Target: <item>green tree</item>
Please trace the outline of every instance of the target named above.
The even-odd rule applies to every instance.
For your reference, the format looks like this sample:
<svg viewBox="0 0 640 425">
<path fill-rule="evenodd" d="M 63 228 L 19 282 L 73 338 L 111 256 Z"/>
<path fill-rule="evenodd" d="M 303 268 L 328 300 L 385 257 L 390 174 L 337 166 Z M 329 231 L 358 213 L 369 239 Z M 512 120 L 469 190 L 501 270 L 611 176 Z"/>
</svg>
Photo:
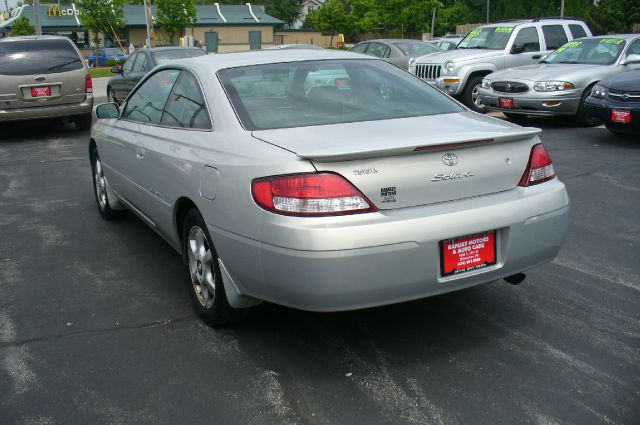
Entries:
<svg viewBox="0 0 640 425">
<path fill-rule="evenodd" d="M 108 2 L 104 0 L 77 0 L 77 4 L 80 14 L 82 20 L 83 26 L 91 31 L 94 43 L 97 49 L 99 42 L 99 33 L 109 34 L 113 37 L 117 37 L 116 31 L 124 28 L 125 24 L 122 9 L 125 0 L 112 0 Z"/>
<path fill-rule="evenodd" d="M 30 23 L 27 17 L 22 17 L 15 20 L 12 27 L 11 32 L 11 36 L 18 36 L 31 35 L 35 34 L 35 29 Z"/>
<path fill-rule="evenodd" d="M 184 29 L 196 22 L 196 9 L 193 0 L 156 0 L 157 10 L 157 22 L 162 29 L 168 34 L 171 42 L 173 45 L 176 34 L 181 34 Z"/>
<path fill-rule="evenodd" d="M 317 10 L 307 15 L 307 19 L 310 23 L 312 27 L 322 32 L 323 34 L 331 36 L 331 44 L 333 44 L 333 36 L 339 33 L 348 34 L 352 33 L 352 20 L 346 11 L 342 0 L 330 0 Z"/>
</svg>

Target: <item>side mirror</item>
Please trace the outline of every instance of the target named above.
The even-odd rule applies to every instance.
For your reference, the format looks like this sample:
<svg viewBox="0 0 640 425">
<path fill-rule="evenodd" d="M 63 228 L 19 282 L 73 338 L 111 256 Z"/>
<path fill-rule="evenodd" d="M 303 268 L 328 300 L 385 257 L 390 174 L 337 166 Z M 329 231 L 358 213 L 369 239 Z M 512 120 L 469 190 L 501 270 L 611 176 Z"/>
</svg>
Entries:
<svg viewBox="0 0 640 425">
<path fill-rule="evenodd" d="M 623 60 L 622 64 L 626 65 L 633 64 L 639 64 L 640 62 L 640 54 L 630 54 Z"/>
<path fill-rule="evenodd" d="M 514 44 L 511 49 L 511 53 L 513 54 L 517 54 L 522 53 L 525 51 L 525 45 L 523 44 Z"/>
<path fill-rule="evenodd" d="M 118 66 L 114 66 L 111 68 L 111 72 L 117 74 L 122 74 L 122 68 L 121 68 Z"/>
<path fill-rule="evenodd" d="M 116 103 L 105 103 L 97 106 L 96 109 L 96 117 L 99 119 L 112 119 L 120 117 L 120 109 Z"/>
</svg>

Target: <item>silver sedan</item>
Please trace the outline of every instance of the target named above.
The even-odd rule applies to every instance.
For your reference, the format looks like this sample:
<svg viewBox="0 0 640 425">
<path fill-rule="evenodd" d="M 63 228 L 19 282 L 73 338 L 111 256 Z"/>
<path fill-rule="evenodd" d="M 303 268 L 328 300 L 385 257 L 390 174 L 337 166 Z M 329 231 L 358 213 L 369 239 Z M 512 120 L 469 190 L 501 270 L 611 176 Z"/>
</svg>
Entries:
<svg viewBox="0 0 640 425">
<path fill-rule="evenodd" d="M 362 53 L 382 59 L 406 70 L 411 59 L 418 57 L 435 53 L 443 53 L 441 49 L 432 44 L 418 40 L 408 39 L 377 39 L 362 42 L 355 45 L 350 51 L 356 53 Z"/>
<path fill-rule="evenodd" d="M 568 200 L 564 185 L 557 179 L 551 158 L 538 138 L 538 130 L 475 114 L 421 80 L 381 60 L 342 52 L 303 50 L 204 56 L 163 64 L 146 76 L 122 105 L 100 104 L 89 146 L 95 196 L 100 214 L 106 219 L 118 218 L 127 208 L 136 214 L 182 255 L 186 280 L 197 312 L 212 326 L 233 322 L 262 300 L 311 311 L 334 311 L 365 308 L 427 297 L 505 278 L 513 284 L 523 280 L 521 272 L 554 259 L 563 240 L 568 220 Z"/>
<path fill-rule="evenodd" d="M 637 66 L 638 59 L 629 56 L 640 54 L 640 34 L 622 34 L 577 39 L 567 43 L 550 54 L 538 64 L 516 67 L 492 73 L 484 78 L 479 93 L 482 103 L 490 110 L 503 112 L 509 118 L 523 118 L 528 115 L 537 116 L 566 115 L 575 116 L 583 125 L 591 125 L 595 124 L 585 110 L 584 103 L 594 85 L 600 80 L 630 67 Z"/>
</svg>

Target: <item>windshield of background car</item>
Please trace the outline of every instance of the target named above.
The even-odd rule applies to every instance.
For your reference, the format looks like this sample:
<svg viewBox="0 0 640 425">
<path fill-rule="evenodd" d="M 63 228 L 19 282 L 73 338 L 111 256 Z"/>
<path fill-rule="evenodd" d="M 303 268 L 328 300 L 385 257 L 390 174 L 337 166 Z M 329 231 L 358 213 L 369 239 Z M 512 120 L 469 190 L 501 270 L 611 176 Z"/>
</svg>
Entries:
<svg viewBox="0 0 640 425">
<path fill-rule="evenodd" d="M 403 70 L 382 61 L 372 60 L 326 60 L 258 65 L 220 70 L 218 75 L 243 126 L 249 130 L 259 130 L 320 125 L 432 115 L 459 112 L 464 110 L 444 94 Z"/>
<path fill-rule="evenodd" d="M 0 42 L 0 74 L 7 75 L 18 75 L 47 74 L 63 72 L 80 69 L 84 66 L 84 62 L 75 49 L 69 41 L 57 39 L 45 40 L 31 40 L 11 42 Z"/>
<path fill-rule="evenodd" d="M 157 65 L 171 60 L 177 59 L 181 59 L 193 57 L 206 55 L 206 53 L 202 50 L 197 49 L 189 50 L 182 48 L 183 49 L 167 50 L 157 52 L 153 52 L 152 54 Z"/>
<path fill-rule="evenodd" d="M 625 45 L 625 40 L 618 38 L 598 38 L 594 39 L 585 39 L 568 42 L 548 55 L 543 62 L 548 63 L 592 64 L 601 65 L 609 65 L 615 62 L 623 50 Z"/>
<path fill-rule="evenodd" d="M 108 49 L 104 49 L 105 55 L 114 56 L 118 56 L 123 54 L 121 50 L 117 48 L 106 48 Z"/>
<path fill-rule="evenodd" d="M 480 27 L 473 30 L 458 44 L 457 49 L 480 49 L 503 50 L 505 47 L 513 31 L 514 27 L 508 26 L 501 26 L 497 27 Z"/>
<path fill-rule="evenodd" d="M 402 51 L 405 56 L 420 56 L 432 53 L 442 52 L 443 51 L 428 43 L 416 41 L 417 42 L 407 41 L 399 41 L 392 43 Z"/>
</svg>

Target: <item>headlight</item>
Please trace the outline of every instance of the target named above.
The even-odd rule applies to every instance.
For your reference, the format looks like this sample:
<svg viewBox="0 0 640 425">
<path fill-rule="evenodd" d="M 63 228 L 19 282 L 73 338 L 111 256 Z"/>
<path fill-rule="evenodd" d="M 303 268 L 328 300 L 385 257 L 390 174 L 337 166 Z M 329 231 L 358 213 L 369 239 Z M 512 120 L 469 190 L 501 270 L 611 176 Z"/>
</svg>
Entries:
<svg viewBox="0 0 640 425">
<path fill-rule="evenodd" d="M 547 92 L 548 91 L 560 91 L 572 89 L 574 88 L 574 85 L 568 82 L 556 81 L 539 81 L 534 83 L 534 90 L 537 91 Z"/>
<path fill-rule="evenodd" d="M 450 75 L 454 73 L 455 69 L 455 63 L 452 61 L 448 61 L 444 63 L 443 68 L 444 73 Z"/>
<path fill-rule="evenodd" d="M 595 85 L 592 89 L 591 94 L 592 97 L 601 99 L 605 97 L 607 93 L 607 89 L 604 87 L 599 85 Z"/>
<path fill-rule="evenodd" d="M 408 62 L 408 71 L 413 74 L 415 74 L 416 68 L 416 62 L 415 58 L 411 57 Z"/>
<path fill-rule="evenodd" d="M 490 87 L 490 80 L 486 79 L 483 79 L 482 82 L 482 88 L 487 89 L 491 88 Z"/>
</svg>

